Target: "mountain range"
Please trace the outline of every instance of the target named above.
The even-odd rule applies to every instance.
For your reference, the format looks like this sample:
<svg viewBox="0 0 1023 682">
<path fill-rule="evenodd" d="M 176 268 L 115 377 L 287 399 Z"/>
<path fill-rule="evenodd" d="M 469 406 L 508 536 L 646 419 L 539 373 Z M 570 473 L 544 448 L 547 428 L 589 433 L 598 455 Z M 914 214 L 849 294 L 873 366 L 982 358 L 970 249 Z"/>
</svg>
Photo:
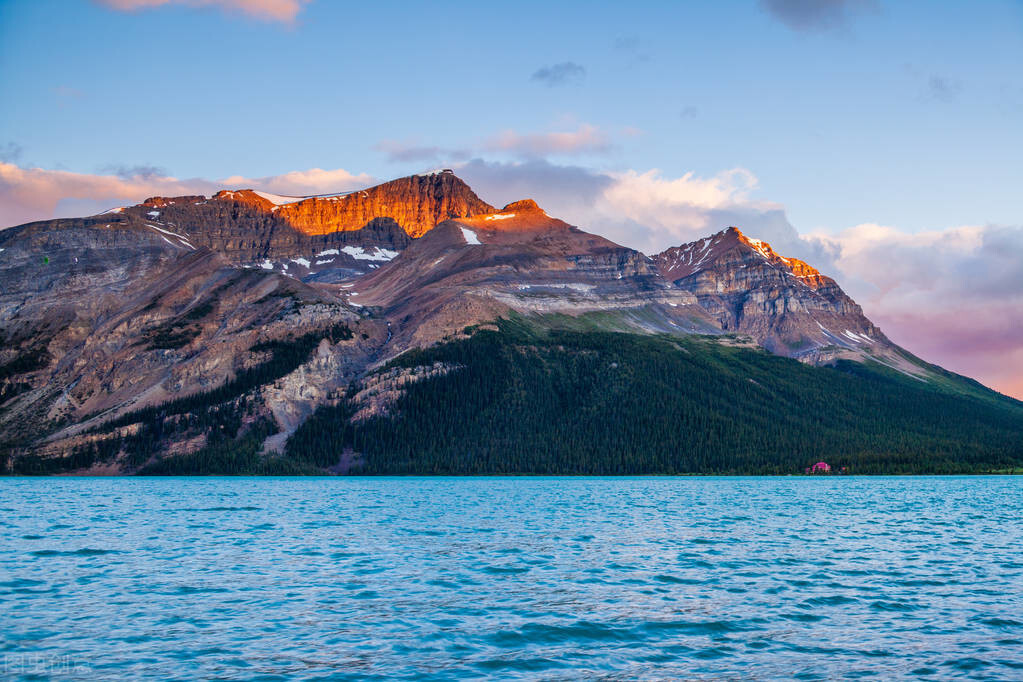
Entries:
<svg viewBox="0 0 1023 682">
<path fill-rule="evenodd" d="M 203 196 L 155 197 L 93 216 L 30 223 L 0 231 L 0 462 L 7 473 L 793 473 L 820 459 L 859 473 L 1014 471 L 1023 465 L 1023 404 L 917 358 L 888 339 L 835 280 L 733 227 L 650 256 L 558 220 L 528 198 L 497 209 L 449 170 L 438 170 L 335 196 L 295 197 L 244 189 Z"/>
</svg>

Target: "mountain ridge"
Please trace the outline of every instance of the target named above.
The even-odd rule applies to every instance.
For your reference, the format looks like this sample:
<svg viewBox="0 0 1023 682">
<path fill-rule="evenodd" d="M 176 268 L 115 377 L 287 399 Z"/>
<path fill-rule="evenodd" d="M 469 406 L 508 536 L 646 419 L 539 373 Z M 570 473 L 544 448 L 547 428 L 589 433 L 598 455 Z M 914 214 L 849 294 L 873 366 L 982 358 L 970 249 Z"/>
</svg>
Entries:
<svg viewBox="0 0 1023 682">
<path fill-rule="evenodd" d="M 390 432 L 400 421 L 408 393 L 453 381 L 461 371 L 489 371 L 487 362 L 473 353 L 458 361 L 407 367 L 399 359 L 468 343 L 480 333 L 505 334 L 495 347 L 549 358 L 551 370 L 590 387 L 593 380 L 560 363 L 589 365 L 589 353 L 613 354 L 602 335 L 618 334 L 632 353 L 610 363 L 646 365 L 663 352 L 702 353 L 711 367 L 761 349 L 824 372 L 843 371 L 864 378 L 836 383 L 866 391 L 880 375 L 908 396 L 958 395 L 995 412 L 1020 409 L 1016 403 L 929 364 L 892 343 L 833 279 L 733 227 L 649 257 L 551 216 L 529 198 L 497 208 L 483 202 L 459 177 L 447 171 L 402 178 L 337 197 L 288 197 L 255 190 L 224 190 L 212 196 L 150 197 L 140 204 L 85 218 L 35 222 L 0 232 L 0 452 L 8 472 L 71 470 L 118 472 L 179 470 L 174 457 L 200 468 L 229 466 L 219 458 L 244 450 L 245 471 L 296 472 L 324 466 L 322 453 L 291 458 L 288 444 L 314 416 L 348 404 L 359 406 L 345 420 L 385 419 L 373 428 Z M 786 366 L 749 360 L 754 382 L 780 381 Z M 991 444 L 1004 460 L 1003 417 L 992 417 Z M 569 334 L 581 351 L 566 354 L 551 340 Z M 508 335 L 508 319 L 534 331 Z M 689 343 L 704 334 L 720 351 Z M 666 345 L 626 342 L 633 337 L 663 339 Z M 900 425 L 912 442 L 923 443 L 908 423 Z M 687 401 L 684 390 L 673 384 L 671 399 Z"/>
</svg>

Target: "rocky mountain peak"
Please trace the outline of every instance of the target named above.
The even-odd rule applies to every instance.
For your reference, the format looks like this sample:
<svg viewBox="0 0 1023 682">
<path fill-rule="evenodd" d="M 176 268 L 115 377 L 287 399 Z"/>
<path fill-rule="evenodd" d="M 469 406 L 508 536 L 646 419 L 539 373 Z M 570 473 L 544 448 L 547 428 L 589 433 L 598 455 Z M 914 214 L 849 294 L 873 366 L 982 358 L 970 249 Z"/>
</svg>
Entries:
<svg viewBox="0 0 1023 682">
<path fill-rule="evenodd" d="M 815 360 L 838 353 L 859 353 L 878 344 L 888 344 L 887 339 L 863 314 L 859 306 L 843 292 L 835 281 L 799 259 L 781 256 L 765 241 L 747 236 L 736 227 L 730 227 L 709 237 L 669 249 L 653 257 L 660 274 L 674 285 L 695 295 L 704 309 L 716 317 L 722 329 L 750 334 L 759 343 L 773 352 Z"/>
<path fill-rule="evenodd" d="M 739 228 L 732 226 L 708 237 L 676 247 L 670 248 L 654 257 L 663 276 L 673 282 L 691 276 L 702 269 L 711 267 L 729 252 L 736 252 L 728 260 L 737 267 L 755 265 L 760 259 L 772 267 L 799 279 L 801 283 L 812 288 L 824 286 L 828 280 L 818 270 L 801 260 L 782 256 L 776 252 L 768 242 L 747 236 Z M 755 260 L 746 262 L 752 256 Z"/>
<path fill-rule="evenodd" d="M 501 211 L 501 213 L 513 212 L 526 213 L 532 212 L 545 213 L 533 199 L 523 199 L 507 204 Z"/>
</svg>

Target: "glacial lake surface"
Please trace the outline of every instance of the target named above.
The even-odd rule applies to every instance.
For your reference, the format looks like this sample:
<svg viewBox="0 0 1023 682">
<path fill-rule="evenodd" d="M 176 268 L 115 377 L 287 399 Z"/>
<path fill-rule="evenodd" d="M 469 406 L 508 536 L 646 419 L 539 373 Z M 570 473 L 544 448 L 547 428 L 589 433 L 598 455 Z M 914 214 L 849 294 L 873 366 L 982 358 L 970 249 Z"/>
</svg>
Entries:
<svg viewBox="0 0 1023 682">
<path fill-rule="evenodd" d="M 0 480 L 0 671 L 3 679 L 636 679 L 1023 679 L 1023 477 L 983 477 L 653 478 L 12 478 Z"/>
</svg>

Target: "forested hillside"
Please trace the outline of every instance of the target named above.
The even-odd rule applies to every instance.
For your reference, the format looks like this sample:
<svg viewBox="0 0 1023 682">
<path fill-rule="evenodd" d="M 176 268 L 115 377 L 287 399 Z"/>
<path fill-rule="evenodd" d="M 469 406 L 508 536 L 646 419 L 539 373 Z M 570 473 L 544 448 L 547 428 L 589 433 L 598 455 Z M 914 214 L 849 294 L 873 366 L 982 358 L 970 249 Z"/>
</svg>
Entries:
<svg viewBox="0 0 1023 682">
<path fill-rule="evenodd" d="M 522 323 L 504 321 L 498 331 L 477 330 L 470 338 L 404 354 L 390 368 L 426 366 L 439 362 L 456 368 L 444 375 L 408 385 L 388 413 L 352 424 L 349 420 L 358 407 L 350 399 L 320 410 L 288 441 L 288 457 L 323 467 L 335 464 L 346 448 L 359 455 L 356 472 L 379 474 L 504 474 L 527 473 L 564 474 L 792 474 L 821 459 L 852 473 L 956 473 L 998 471 L 1023 466 L 1023 404 L 950 374 L 940 383 L 919 381 L 879 365 L 839 362 L 836 367 L 813 367 L 757 349 L 730 346 L 708 337 L 655 337 L 616 333 L 542 330 Z"/>
</svg>

